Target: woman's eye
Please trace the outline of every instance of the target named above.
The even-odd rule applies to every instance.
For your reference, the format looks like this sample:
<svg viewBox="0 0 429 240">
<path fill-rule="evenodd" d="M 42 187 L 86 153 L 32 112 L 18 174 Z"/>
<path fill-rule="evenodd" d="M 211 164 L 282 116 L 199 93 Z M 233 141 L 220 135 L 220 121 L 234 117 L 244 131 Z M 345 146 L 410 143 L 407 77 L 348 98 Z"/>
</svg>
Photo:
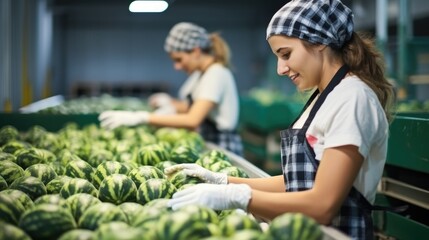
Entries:
<svg viewBox="0 0 429 240">
<path fill-rule="evenodd" d="M 290 56 L 290 52 L 286 53 L 285 53 L 280 56 L 284 59 L 288 59 Z"/>
</svg>

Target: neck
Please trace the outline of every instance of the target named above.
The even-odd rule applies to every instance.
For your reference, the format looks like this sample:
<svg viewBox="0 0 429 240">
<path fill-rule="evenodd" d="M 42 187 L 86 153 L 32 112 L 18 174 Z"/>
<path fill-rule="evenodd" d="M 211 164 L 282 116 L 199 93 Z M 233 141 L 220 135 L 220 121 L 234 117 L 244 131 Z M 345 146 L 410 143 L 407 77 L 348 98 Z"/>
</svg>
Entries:
<svg viewBox="0 0 429 240">
<path fill-rule="evenodd" d="M 204 57 L 201 62 L 200 67 L 201 72 L 205 72 L 214 62 L 215 64 L 214 58 L 211 56 L 206 56 L 208 57 Z"/>
<path fill-rule="evenodd" d="M 323 91 L 327 86 L 330 82 L 334 76 L 338 71 L 344 64 L 342 63 L 337 63 L 330 66 L 323 70 L 324 74 L 323 73 L 322 79 L 318 87 L 319 91 L 319 92 L 323 92 Z"/>
</svg>

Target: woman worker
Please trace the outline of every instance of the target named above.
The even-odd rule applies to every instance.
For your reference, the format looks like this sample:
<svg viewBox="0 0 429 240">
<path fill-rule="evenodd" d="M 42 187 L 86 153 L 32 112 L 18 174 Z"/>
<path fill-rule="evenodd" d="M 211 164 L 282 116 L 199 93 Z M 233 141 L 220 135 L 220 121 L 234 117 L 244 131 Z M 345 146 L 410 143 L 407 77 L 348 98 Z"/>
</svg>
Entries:
<svg viewBox="0 0 429 240">
<path fill-rule="evenodd" d="M 166 39 L 164 48 L 169 54 L 174 63 L 175 69 L 195 74 L 186 82 L 187 100 L 175 106 L 177 114 L 153 114 L 143 111 L 132 112 L 128 111 L 106 111 L 99 115 L 101 126 L 112 129 L 122 125 L 131 126 L 141 124 L 149 124 L 167 127 L 179 127 L 198 130 L 204 139 L 241 156 L 242 150 L 241 138 L 236 130 L 238 124 L 239 110 L 239 102 L 238 93 L 234 77 L 230 69 L 230 57 L 229 48 L 225 41 L 216 33 L 208 34 L 205 29 L 192 23 L 183 22 L 175 25 L 170 31 Z"/>
<path fill-rule="evenodd" d="M 281 214 L 288 212 L 300 212 L 317 220 L 320 224 L 329 225 L 338 229 L 355 239 L 372 239 L 373 231 L 371 213 L 378 183 L 381 177 L 386 158 L 390 113 L 393 95 L 392 87 L 385 78 L 382 58 L 370 40 L 354 32 L 352 11 L 339 0 L 295 0 L 287 3 L 273 16 L 268 26 L 266 38 L 278 61 L 277 70 L 279 75 L 288 76 L 299 90 L 316 89 L 301 114 L 289 128 L 280 132 L 281 140 L 281 155 L 283 175 L 261 178 L 246 179 L 226 176 L 226 174 L 211 172 L 195 164 L 176 165 L 164 170 L 168 174 L 181 170 L 190 175 L 199 177 L 207 182 L 193 186 L 175 194 L 168 204 L 174 209 L 191 204 L 202 204 L 218 210 L 234 208 L 240 208 L 264 219 L 272 219 Z"/>
</svg>

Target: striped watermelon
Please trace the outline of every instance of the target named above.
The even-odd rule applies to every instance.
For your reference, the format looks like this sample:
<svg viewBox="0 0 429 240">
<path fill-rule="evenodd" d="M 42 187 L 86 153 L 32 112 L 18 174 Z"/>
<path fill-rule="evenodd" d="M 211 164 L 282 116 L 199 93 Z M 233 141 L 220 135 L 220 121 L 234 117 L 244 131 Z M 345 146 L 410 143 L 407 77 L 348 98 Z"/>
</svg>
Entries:
<svg viewBox="0 0 429 240">
<path fill-rule="evenodd" d="M 217 149 L 213 149 L 204 153 L 202 157 L 206 157 L 218 159 L 221 159 L 229 161 L 231 160 L 229 158 L 224 151 Z"/>
<path fill-rule="evenodd" d="M 0 176 L 2 176 L 4 178 L 8 185 L 10 185 L 12 182 L 21 177 L 24 176 L 24 171 L 22 167 L 13 162 L 8 160 L 3 160 L 5 161 L 0 161 Z"/>
<path fill-rule="evenodd" d="M 149 179 L 145 181 L 139 186 L 137 193 L 137 202 L 143 205 L 155 199 L 164 198 L 171 198 L 171 196 L 175 193 L 176 189 L 174 185 L 169 181 L 166 179 Z"/>
<path fill-rule="evenodd" d="M 13 154 L 19 153 L 17 152 L 22 149 L 27 149 L 31 147 L 31 146 L 29 143 L 17 140 L 14 140 L 10 141 L 2 146 L 1 150 L 6 153 Z"/>
<path fill-rule="evenodd" d="M 175 162 L 180 163 L 195 163 L 196 160 L 198 160 L 199 156 L 197 151 L 193 148 L 189 146 L 184 145 L 180 145 L 176 147 L 171 151 L 171 155 L 170 159 Z"/>
<path fill-rule="evenodd" d="M 19 221 L 19 227 L 25 231 L 29 235 L 34 239 L 57 239 L 64 233 L 72 229 L 76 228 L 76 224 L 70 212 L 66 209 L 58 205 L 50 204 L 42 204 L 36 206 L 33 208 L 26 211 L 21 217 Z"/>
<path fill-rule="evenodd" d="M 169 198 L 157 198 L 159 199 L 155 199 L 149 202 L 142 207 L 147 208 L 157 208 L 166 210 L 170 210 L 172 209 L 168 207 Z"/>
<path fill-rule="evenodd" d="M 321 229 L 319 224 L 313 219 L 303 214 L 299 213 L 285 213 L 272 220 L 270 224 L 266 233 L 267 236 L 273 239 L 277 239 L 284 238 L 284 236 L 288 236 L 288 239 L 295 240 L 302 239 L 315 240 L 319 240 L 323 239 L 323 233 Z"/>
<path fill-rule="evenodd" d="M 126 214 L 128 222 L 131 225 L 133 225 L 136 218 L 137 218 L 141 211 L 143 211 L 144 207 L 140 204 L 133 202 L 124 202 L 117 206 Z"/>
<path fill-rule="evenodd" d="M 127 240 L 137 240 L 148 239 L 143 237 L 144 235 L 145 237 L 145 232 L 138 228 L 135 228 L 130 226 L 124 222 L 118 221 L 114 221 L 110 222 L 101 224 L 95 232 L 94 235 L 95 239 L 104 239 Z"/>
<path fill-rule="evenodd" d="M 211 236 L 211 233 L 207 223 L 195 218 L 191 215 L 185 212 L 180 211 L 176 211 L 168 214 L 162 215 L 157 225 L 156 229 L 156 233 L 157 239 L 200 239 Z"/>
<path fill-rule="evenodd" d="M 159 223 L 160 218 L 164 215 L 169 214 L 169 211 L 165 208 L 157 208 L 147 207 L 145 206 L 143 211 L 140 211 L 138 215 L 136 217 L 132 225 L 133 226 L 142 230 L 146 239 L 159 239 L 155 237 L 157 234 L 156 230 Z"/>
<path fill-rule="evenodd" d="M 7 160 L 10 161 L 15 162 L 16 160 L 16 159 L 15 155 L 5 152 L 0 151 L 0 162 L 3 161 Z"/>
<path fill-rule="evenodd" d="M 212 164 L 208 167 L 208 169 L 215 172 L 219 172 L 224 169 L 228 167 L 230 167 L 233 165 L 228 161 L 224 160 L 220 160 Z"/>
<path fill-rule="evenodd" d="M 106 202 L 110 202 L 118 205 L 124 202 L 135 202 L 137 192 L 137 188 L 135 184 L 131 178 L 126 175 L 122 174 L 113 174 L 108 176 L 101 182 L 98 193 L 98 197 L 101 201 Z"/>
<path fill-rule="evenodd" d="M 24 169 L 25 169 L 32 165 L 39 163 L 47 163 L 52 162 L 56 160 L 56 156 L 51 152 L 47 150 L 33 147 L 32 148 L 26 149 L 21 150 L 17 155 L 16 163 Z"/>
<path fill-rule="evenodd" d="M 5 194 L 0 194 L 0 223 L 5 222 L 15 225 L 17 225 L 20 218 L 23 213 L 24 213 L 25 209 L 23 205 L 18 201 L 14 201 L 12 197 Z"/>
<path fill-rule="evenodd" d="M 79 222 L 80 218 L 85 211 L 92 206 L 102 202 L 99 199 L 92 195 L 87 193 L 78 193 L 73 195 L 66 199 L 66 203 L 67 203 L 72 214 L 76 222 Z"/>
<path fill-rule="evenodd" d="M 65 173 L 65 166 L 60 163 L 62 162 L 57 161 L 53 161 L 55 162 L 51 162 L 47 164 L 54 170 L 57 175 L 64 175 Z"/>
<path fill-rule="evenodd" d="M 91 166 L 96 167 L 103 163 L 108 161 L 112 161 L 114 158 L 114 154 L 110 151 L 106 149 L 97 149 L 97 150 L 92 152 L 89 156 L 87 161 Z"/>
<path fill-rule="evenodd" d="M 15 180 L 9 187 L 11 189 L 16 189 L 21 191 L 27 194 L 33 201 L 36 199 L 40 196 L 47 194 L 47 191 L 45 186 L 41 180 L 35 177 L 31 176 L 24 176 Z"/>
<path fill-rule="evenodd" d="M 133 180 L 136 185 L 136 186 L 140 186 L 142 182 L 152 178 L 166 178 L 165 174 L 162 171 L 157 168 L 153 166 L 145 165 L 146 166 L 141 166 L 132 170 L 128 173 L 128 176 Z"/>
<path fill-rule="evenodd" d="M 72 179 L 71 177 L 66 176 L 62 175 L 58 175 L 58 176 L 46 184 L 47 193 L 50 194 L 54 194 L 59 193 L 64 184 Z"/>
<path fill-rule="evenodd" d="M 0 225 L 0 239 L 5 240 L 31 240 L 30 236 L 29 236 L 21 229 L 16 226 L 9 224 L 5 222 L 2 222 Z"/>
<path fill-rule="evenodd" d="M 47 164 L 43 164 L 39 163 L 40 164 L 35 164 L 28 167 L 24 172 L 24 176 L 32 176 L 40 179 L 45 185 L 55 178 L 57 175 L 55 171 Z"/>
<path fill-rule="evenodd" d="M 261 232 L 262 232 L 262 230 L 259 224 L 256 219 L 247 214 L 230 214 L 221 220 L 219 226 L 223 236 L 231 236 L 240 230 L 249 229 L 255 230 Z M 282 237 L 287 236 L 286 234 Z M 273 238 L 276 239 L 278 238 Z"/>
<path fill-rule="evenodd" d="M 58 194 L 49 194 L 38 197 L 34 202 L 34 205 L 48 204 L 52 204 L 60 206 L 68 210 L 69 210 L 68 205 L 65 199 L 63 198 Z"/>
<path fill-rule="evenodd" d="M 0 191 L 4 190 L 8 188 L 8 185 L 5 179 L 0 175 Z"/>
<path fill-rule="evenodd" d="M 33 207 L 34 205 L 33 201 L 28 195 L 23 192 L 19 190 L 13 189 L 8 189 L 0 192 L 0 195 L 6 195 L 12 199 L 14 203 L 15 202 L 20 202 L 24 207 L 24 209 L 29 209 Z"/>
<path fill-rule="evenodd" d="M 168 179 L 174 186 L 178 189 L 187 184 L 194 184 L 203 183 L 204 181 L 197 177 L 190 176 L 186 174 L 182 171 L 177 171 L 177 172 L 169 176 Z"/>
<path fill-rule="evenodd" d="M 73 153 L 68 149 L 64 149 L 60 151 L 58 155 L 58 159 L 56 159 L 60 162 L 62 166 L 66 166 L 69 162 L 76 160 L 82 160 L 78 155 Z"/>
<path fill-rule="evenodd" d="M 73 229 L 64 233 L 60 236 L 58 240 L 95 240 L 94 233 L 93 231 L 85 229 Z"/>
<path fill-rule="evenodd" d="M 232 239 L 249 240 L 257 240 L 266 239 L 264 238 L 263 237 L 263 233 L 261 233 L 261 231 L 250 229 L 243 229 L 245 230 L 240 230 L 235 232 L 230 238 Z M 287 238 L 285 235 L 284 238 Z"/>
<path fill-rule="evenodd" d="M 83 160 L 72 160 L 66 165 L 65 170 L 65 175 L 76 178 L 80 178 L 87 179 L 88 181 L 92 182 L 93 176 L 95 171 L 91 165 L 85 161 Z"/>
<path fill-rule="evenodd" d="M 71 180 L 66 182 L 63 186 L 60 191 L 60 195 L 64 198 L 66 199 L 71 196 L 78 193 L 87 193 L 92 195 L 96 197 L 98 195 L 98 191 L 94 186 L 94 185 L 87 180 L 86 179 L 76 178 L 72 178 Z"/>
<path fill-rule="evenodd" d="M 170 153 L 173 147 L 171 143 L 164 141 L 158 141 L 157 144 L 161 146 L 163 148 L 169 153 Z"/>
<path fill-rule="evenodd" d="M 135 160 L 138 164 L 143 165 L 149 165 L 153 166 L 160 162 L 168 160 L 170 156 L 166 149 L 162 148 L 160 145 L 156 144 L 150 144 L 152 145 L 147 145 L 142 147 L 138 152 Z"/>
<path fill-rule="evenodd" d="M 39 125 L 34 125 L 30 127 L 23 137 L 23 140 L 28 142 L 32 144 L 37 142 L 42 141 L 47 132 L 47 130 L 43 127 Z"/>
<path fill-rule="evenodd" d="M 93 176 L 93 181 L 91 182 L 95 185 L 94 186 L 98 188 L 105 177 L 114 174 L 123 174 L 127 175 L 130 170 L 127 166 L 122 163 L 121 163 L 114 161 L 107 161 L 97 166 L 97 167 Z"/>
<path fill-rule="evenodd" d="M 190 215 L 194 218 L 198 219 L 201 221 L 208 223 L 218 224 L 219 223 L 219 219 L 217 214 L 213 209 L 200 205 L 188 205 L 179 209 L 179 211 L 182 211 Z"/>
<path fill-rule="evenodd" d="M 98 228 L 101 224 L 110 222 L 114 221 L 118 221 L 127 222 L 127 218 L 120 208 L 115 205 L 111 203 L 105 203 L 101 202 L 103 203 L 96 204 L 87 209 L 83 214 L 79 220 L 79 227 L 85 229 L 94 230 Z"/>
<path fill-rule="evenodd" d="M 164 141 L 169 143 L 173 146 L 181 139 L 185 137 L 188 131 L 186 129 L 178 128 L 164 127 L 160 127 L 162 128 L 157 129 L 154 134 L 156 138 L 160 141 Z"/>
<path fill-rule="evenodd" d="M 19 132 L 16 127 L 15 127 L 11 125 L 6 125 L 0 128 L 0 146 L 2 146 L 8 142 L 14 140 L 19 139 Z"/>
<path fill-rule="evenodd" d="M 225 173 L 229 176 L 245 178 L 249 178 L 248 174 L 242 169 L 240 167 L 232 166 L 228 166 L 230 167 L 226 167 L 220 170 L 221 173 Z"/>
<path fill-rule="evenodd" d="M 163 173 L 164 171 L 164 169 L 171 166 L 176 165 L 177 163 L 173 161 L 167 160 L 168 161 L 163 161 L 156 164 L 155 167 L 162 171 Z"/>
</svg>

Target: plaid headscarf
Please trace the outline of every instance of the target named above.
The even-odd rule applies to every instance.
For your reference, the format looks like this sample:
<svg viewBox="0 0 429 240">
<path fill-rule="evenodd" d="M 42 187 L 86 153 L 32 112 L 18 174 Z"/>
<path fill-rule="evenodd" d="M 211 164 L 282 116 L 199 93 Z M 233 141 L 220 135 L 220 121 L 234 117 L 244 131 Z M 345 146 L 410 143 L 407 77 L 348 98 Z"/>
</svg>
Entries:
<svg viewBox="0 0 429 240">
<path fill-rule="evenodd" d="M 272 18 L 267 28 L 266 40 L 273 35 L 284 35 L 301 39 L 313 43 L 327 45 L 333 48 L 339 49 L 351 38 L 354 28 L 352 11 L 339 0 L 292 0 L 285 5 L 279 10 L 275 14 Z"/>
<path fill-rule="evenodd" d="M 210 47 L 211 43 L 210 38 L 209 40 L 209 35 L 205 29 L 192 23 L 183 22 L 175 25 L 170 31 L 166 39 L 165 43 L 164 48 L 166 52 L 172 52 L 189 51 L 197 47 L 204 49 Z"/>
</svg>

